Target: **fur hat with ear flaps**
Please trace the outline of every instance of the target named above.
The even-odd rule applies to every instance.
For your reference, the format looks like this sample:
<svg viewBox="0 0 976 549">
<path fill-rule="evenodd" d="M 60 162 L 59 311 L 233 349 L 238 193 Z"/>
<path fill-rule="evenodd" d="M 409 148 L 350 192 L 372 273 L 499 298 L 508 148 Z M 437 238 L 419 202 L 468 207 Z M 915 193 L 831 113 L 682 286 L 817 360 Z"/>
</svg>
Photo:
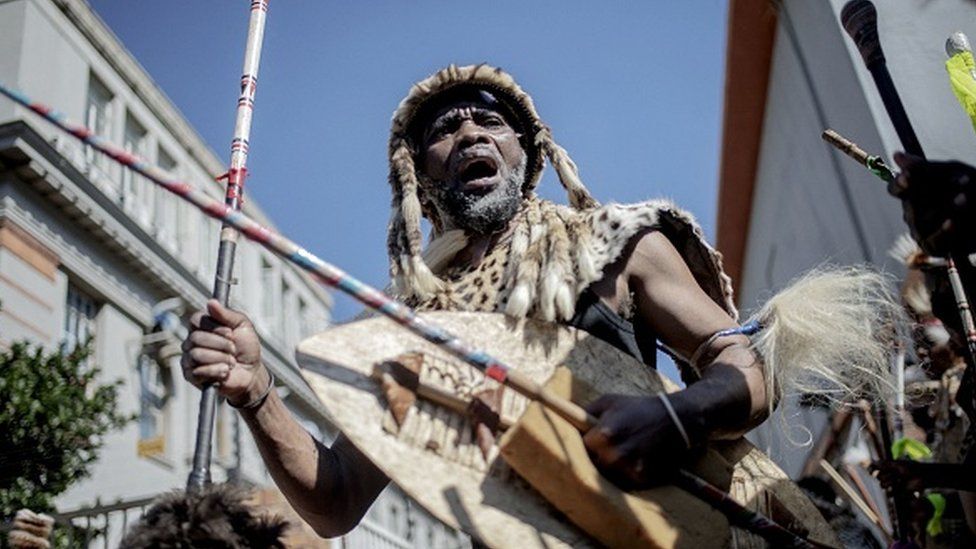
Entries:
<svg viewBox="0 0 976 549">
<path fill-rule="evenodd" d="M 394 293 L 416 308 L 446 308 L 458 310 L 503 311 L 515 317 L 533 316 L 548 321 L 570 319 L 580 292 L 600 277 L 604 267 L 618 258 L 629 238 L 644 228 L 660 227 L 682 253 L 702 287 L 721 306 L 735 316 L 729 279 L 722 273 L 720 256 L 704 242 L 701 231 L 690 215 L 664 200 L 626 206 L 612 204 L 601 207 L 582 184 L 576 166 L 565 150 L 555 142 L 548 127 L 541 120 L 532 101 L 511 76 L 497 68 L 485 64 L 460 67 L 451 65 L 413 86 L 394 114 L 389 146 L 391 183 L 393 194 L 388 244 Z M 499 272 L 462 275 L 448 272 L 451 257 L 467 243 L 460 231 L 444 231 L 436 210 L 430 202 L 415 163 L 420 146 L 414 141 L 418 126 L 436 107 L 468 90 L 487 91 L 521 134 L 520 140 L 527 157 L 525 180 L 522 187 L 524 199 L 511 240 L 498 244 L 483 262 L 482 269 L 494 267 Z M 569 207 L 537 199 L 534 191 L 540 179 L 546 159 L 552 165 L 568 196 Z M 424 253 L 420 218 L 426 217 L 432 224 L 431 241 Z M 466 291 L 470 286 L 479 288 L 478 292 Z"/>
<path fill-rule="evenodd" d="M 568 192 L 573 206 L 579 209 L 591 208 L 597 205 L 579 179 L 574 165 L 564 150 L 554 142 L 548 128 L 541 121 L 530 96 L 523 91 L 510 75 L 497 68 L 482 64 L 460 67 L 452 65 L 415 84 L 394 113 L 389 147 L 390 157 L 390 180 L 394 196 L 388 243 L 391 265 L 391 274 L 398 290 L 405 295 L 429 296 L 441 287 L 440 282 L 421 258 L 422 239 L 420 225 L 421 214 L 426 216 L 433 222 L 437 233 L 439 223 L 432 207 L 424 203 L 414 163 L 418 147 L 411 138 L 414 122 L 435 97 L 464 88 L 484 89 L 498 99 L 516 119 L 523 135 L 521 140 L 528 157 L 523 192 L 527 197 L 533 196 L 544 166 L 544 156 L 555 166 L 560 180 Z"/>
</svg>

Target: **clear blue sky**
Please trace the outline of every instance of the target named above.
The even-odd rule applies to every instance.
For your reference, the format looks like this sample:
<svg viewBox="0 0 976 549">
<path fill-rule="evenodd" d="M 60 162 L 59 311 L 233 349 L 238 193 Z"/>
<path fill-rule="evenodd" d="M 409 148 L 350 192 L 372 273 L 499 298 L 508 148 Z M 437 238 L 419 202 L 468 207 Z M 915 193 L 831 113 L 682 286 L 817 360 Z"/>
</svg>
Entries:
<svg viewBox="0 0 976 549">
<path fill-rule="evenodd" d="M 534 98 L 538 111 L 579 166 L 583 180 L 600 201 L 629 202 L 667 195 L 694 213 L 713 238 L 724 67 L 726 0 L 598 2 L 566 1 L 377 1 L 271 0 L 251 137 L 247 194 L 261 205 L 283 233 L 368 283 L 381 286 L 386 282 L 385 230 L 389 211 L 386 152 L 390 115 L 411 84 L 447 64 L 489 62 L 508 70 Z M 247 0 L 140 2 L 125 0 L 91 0 L 91 4 L 215 151 L 225 160 L 229 153 L 249 11 Z M 346 296 L 336 296 L 335 317 L 343 320 L 361 308 Z M 542 183 L 542 195 L 565 201 L 550 170 Z"/>
</svg>

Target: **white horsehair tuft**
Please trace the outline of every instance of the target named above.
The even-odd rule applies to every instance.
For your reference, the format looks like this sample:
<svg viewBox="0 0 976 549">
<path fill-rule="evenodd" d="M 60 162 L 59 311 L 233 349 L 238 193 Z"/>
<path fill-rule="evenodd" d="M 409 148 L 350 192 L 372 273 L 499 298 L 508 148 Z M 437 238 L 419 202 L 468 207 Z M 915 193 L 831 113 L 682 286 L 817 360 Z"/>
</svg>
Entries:
<svg viewBox="0 0 976 549">
<path fill-rule="evenodd" d="M 432 237 L 422 255 L 423 260 L 429 267 L 432 272 L 439 275 L 445 268 L 449 266 L 454 257 L 467 245 L 469 240 L 464 230 L 458 229 L 452 229 Z"/>
<path fill-rule="evenodd" d="M 843 403 L 866 396 L 884 404 L 890 401 L 894 388 L 888 360 L 895 342 L 909 322 L 905 312 L 890 287 L 889 280 L 879 272 L 863 267 L 822 267 L 809 272 L 770 299 L 749 319 L 759 321 L 764 328 L 751 338 L 753 348 L 762 359 L 771 412 L 778 398 L 800 394 L 821 396 L 834 403 Z"/>
</svg>

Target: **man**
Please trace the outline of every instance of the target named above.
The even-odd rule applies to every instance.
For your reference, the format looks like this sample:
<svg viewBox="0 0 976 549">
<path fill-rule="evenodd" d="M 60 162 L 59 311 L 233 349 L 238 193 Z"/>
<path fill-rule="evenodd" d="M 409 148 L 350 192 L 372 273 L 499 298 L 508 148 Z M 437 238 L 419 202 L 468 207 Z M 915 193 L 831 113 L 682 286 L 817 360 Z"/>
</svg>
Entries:
<svg viewBox="0 0 976 549">
<path fill-rule="evenodd" d="M 736 327 L 728 279 L 721 271 L 719 256 L 701 240 L 701 232 L 690 217 L 665 202 L 599 207 L 580 181 L 574 164 L 539 118 L 531 100 L 507 74 L 490 66 L 447 67 L 414 87 L 395 113 L 390 148 L 393 206 L 388 243 L 394 292 L 415 308 L 505 312 L 512 316 L 564 322 L 584 329 L 652 365 L 658 338 L 684 363 L 688 388 L 667 398 L 605 396 L 589 407 L 600 423 L 583 438 L 594 460 L 609 477 L 628 486 L 646 485 L 710 439 L 738 436 L 763 419 L 769 407 L 761 366 L 743 335 L 719 336 L 718 332 Z M 316 442 L 293 418 L 272 389 L 252 323 L 243 315 L 212 301 L 190 321 L 194 327 L 184 344 L 183 375 L 194 384 L 215 383 L 231 405 L 240 408 L 276 483 L 295 508 L 321 536 L 336 537 L 354 527 L 389 480 L 342 436 L 329 448 Z M 569 195 L 570 207 L 539 200 L 533 193 L 547 157 Z M 431 241 L 422 255 L 421 216 L 432 225 Z"/>
</svg>

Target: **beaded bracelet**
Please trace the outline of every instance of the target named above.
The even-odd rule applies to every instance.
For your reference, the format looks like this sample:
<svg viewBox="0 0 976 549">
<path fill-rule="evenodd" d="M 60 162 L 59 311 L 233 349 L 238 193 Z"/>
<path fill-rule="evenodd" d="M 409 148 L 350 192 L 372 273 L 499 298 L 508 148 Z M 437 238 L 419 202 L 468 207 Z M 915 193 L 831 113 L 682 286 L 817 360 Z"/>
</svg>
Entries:
<svg viewBox="0 0 976 549">
<path fill-rule="evenodd" d="M 268 371 L 269 375 L 269 382 L 267 387 L 262 394 L 257 397 L 253 400 L 243 405 L 235 405 L 228 400 L 227 404 L 233 408 L 241 410 L 247 410 L 256 408 L 263 404 L 271 392 L 274 387 L 275 381 L 275 377 L 272 372 Z"/>
<path fill-rule="evenodd" d="M 751 336 L 757 333 L 762 329 L 762 325 L 758 321 L 754 320 L 743 325 L 718 331 L 713 334 L 695 350 L 688 362 L 689 365 L 696 373 L 701 374 L 701 369 L 698 363 L 706 352 L 717 339 L 728 336 L 739 335 Z"/>
</svg>

